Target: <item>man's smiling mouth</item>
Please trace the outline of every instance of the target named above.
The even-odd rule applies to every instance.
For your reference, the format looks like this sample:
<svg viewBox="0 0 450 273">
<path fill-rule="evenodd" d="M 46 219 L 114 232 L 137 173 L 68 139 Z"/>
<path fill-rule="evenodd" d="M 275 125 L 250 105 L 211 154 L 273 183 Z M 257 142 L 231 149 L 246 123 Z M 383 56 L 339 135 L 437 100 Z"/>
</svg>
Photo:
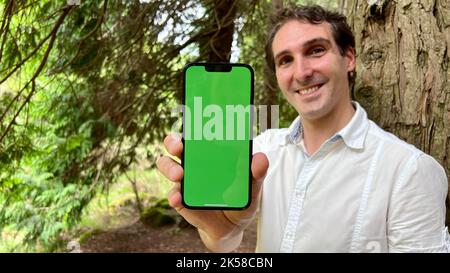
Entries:
<svg viewBox="0 0 450 273">
<path fill-rule="evenodd" d="M 294 92 L 301 95 L 307 95 L 313 93 L 318 90 L 322 85 L 323 87 L 323 84 L 318 84 L 320 85 L 317 85 L 310 87 L 302 89 L 299 89 Z"/>
</svg>

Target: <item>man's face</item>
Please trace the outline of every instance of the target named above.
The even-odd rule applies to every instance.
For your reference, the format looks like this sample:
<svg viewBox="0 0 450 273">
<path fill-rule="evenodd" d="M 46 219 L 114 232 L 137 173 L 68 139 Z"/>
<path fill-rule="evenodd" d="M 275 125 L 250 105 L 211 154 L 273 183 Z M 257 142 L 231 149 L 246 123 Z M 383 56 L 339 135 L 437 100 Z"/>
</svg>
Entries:
<svg viewBox="0 0 450 273">
<path fill-rule="evenodd" d="M 288 101 L 301 115 L 304 120 L 317 120 L 332 115 L 339 115 L 342 109 L 350 105 L 349 91 L 347 73 L 355 68 L 355 58 L 353 50 L 348 50 L 344 56 L 341 55 L 332 35 L 331 25 L 327 23 L 315 24 L 305 23 L 295 20 L 291 20 L 284 24 L 275 35 L 272 45 L 277 80 L 281 90 Z"/>
</svg>

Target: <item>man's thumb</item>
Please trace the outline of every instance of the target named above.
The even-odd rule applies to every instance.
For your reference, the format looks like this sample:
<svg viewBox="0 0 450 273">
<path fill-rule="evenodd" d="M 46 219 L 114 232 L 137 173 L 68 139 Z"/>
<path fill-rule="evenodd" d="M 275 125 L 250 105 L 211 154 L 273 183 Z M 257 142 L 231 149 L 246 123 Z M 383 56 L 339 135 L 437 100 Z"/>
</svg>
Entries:
<svg viewBox="0 0 450 273">
<path fill-rule="evenodd" d="M 253 179 L 257 181 L 263 178 L 265 175 L 269 166 L 269 162 L 265 154 L 260 152 L 255 154 L 254 154 L 252 158 L 252 162 L 251 167 Z"/>
</svg>

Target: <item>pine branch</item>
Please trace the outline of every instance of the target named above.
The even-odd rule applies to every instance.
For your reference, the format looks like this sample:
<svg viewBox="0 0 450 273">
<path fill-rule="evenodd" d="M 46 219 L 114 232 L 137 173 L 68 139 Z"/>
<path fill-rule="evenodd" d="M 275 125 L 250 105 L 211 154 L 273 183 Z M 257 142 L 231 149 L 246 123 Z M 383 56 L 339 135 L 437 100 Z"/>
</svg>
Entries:
<svg viewBox="0 0 450 273">
<path fill-rule="evenodd" d="M 0 118 L 1 123 L 14 102 L 17 101 L 23 91 L 28 87 L 31 82 L 32 85 L 32 89 L 20 107 L 16 112 L 13 118 L 0 138 L 0 143 L 1 143 L 14 124 L 16 119 L 25 106 L 31 99 L 35 92 L 35 81 L 42 71 L 47 61 L 57 35 L 59 28 L 62 24 L 64 20 L 74 6 L 67 6 L 63 9 L 63 13 L 58 19 L 54 26 L 54 27 L 49 35 L 50 39 L 49 44 L 42 60 L 39 66 L 35 72 L 32 77 L 18 93 L 7 107 L 4 112 Z"/>
<path fill-rule="evenodd" d="M 8 29 L 9 31 L 9 26 L 12 18 L 13 10 L 13 0 L 10 0 L 8 3 L 4 13 L 4 19 L 0 28 L 0 37 L 2 34 L 3 38 L 0 48 L 0 64 L 2 59 L 4 46 L 6 44 Z"/>
</svg>

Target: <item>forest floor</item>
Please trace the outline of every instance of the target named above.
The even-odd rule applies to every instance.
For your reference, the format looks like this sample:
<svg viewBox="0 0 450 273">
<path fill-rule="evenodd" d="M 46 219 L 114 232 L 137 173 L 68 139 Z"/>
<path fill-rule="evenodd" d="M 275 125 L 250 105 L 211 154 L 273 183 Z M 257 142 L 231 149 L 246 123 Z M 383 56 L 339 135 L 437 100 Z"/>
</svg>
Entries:
<svg viewBox="0 0 450 273">
<path fill-rule="evenodd" d="M 156 253 L 171 253 L 175 252 L 190 253 L 201 253 L 210 252 L 203 244 L 199 237 L 197 230 L 191 226 L 183 228 L 179 228 L 176 224 L 170 226 L 156 227 L 148 225 L 138 220 L 131 225 L 93 235 L 84 241 L 81 245 L 81 252 L 86 253 L 97 252 L 106 253 L 118 252 L 121 253 Z M 244 253 L 255 252 L 256 240 L 256 220 L 245 232 L 243 241 L 238 249 L 233 252 Z"/>
<path fill-rule="evenodd" d="M 70 237 L 80 245 L 79 251 L 88 253 L 93 252 L 157 252 L 161 253 L 176 252 L 198 252 L 202 253 L 210 251 L 203 244 L 196 229 L 188 224 L 168 205 L 166 197 L 172 185 L 168 180 L 155 170 L 151 170 L 144 164 L 140 164 L 138 169 L 129 172 L 128 176 L 123 178 L 111 187 L 109 196 L 100 195 L 93 200 L 87 208 L 80 225 L 78 234 Z M 256 221 L 246 230 L 242 244 L 235 252 L 254 252 L 256 244 Z M 139 212 L 136 199 L 128 177 L 134 178 L 141 197 L 141 206 L 147 213 Z M 169 217 L 171 221 L 155 225 L 156 222 L 161 222 L 160 216 Z"/>
</svg>

